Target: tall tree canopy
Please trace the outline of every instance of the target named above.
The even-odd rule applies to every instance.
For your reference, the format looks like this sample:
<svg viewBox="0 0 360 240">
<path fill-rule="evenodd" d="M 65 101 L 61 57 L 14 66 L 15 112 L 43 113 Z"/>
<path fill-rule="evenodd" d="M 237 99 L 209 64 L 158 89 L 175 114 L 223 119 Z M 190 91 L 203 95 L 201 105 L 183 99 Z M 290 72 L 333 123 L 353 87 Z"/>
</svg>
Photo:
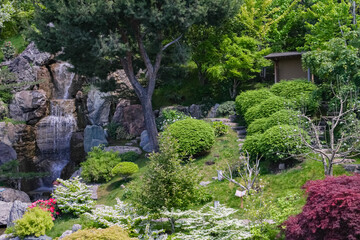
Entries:
<svg viewBox="0 0 360 240">
<path fill-rule="evenodd" d="M 150 143 L 155 151 L 158 147 L 157 133 L 151 100 L 155 87 L 156 80 L 164 51 L 171 45 L 176 42 L 191 25 L 198 23 L 216 24 L 230 15 L 236 0 L 156 0 L 40 0 L 41 5 L 37 6 L 34 23 L 36 28 L 32 36 L 40 50 L 47 51 L 53 53 L 61 52 L 59 57 L 72 63 L 76 72 L 89 76 L 106 77 L 108 73 L 117 69 L 123 68 L 133 87 L 142 105 L 145 118 L 145 124 L 149 134 Z M 141 85 L 136 75 L 139 69 L 146 69 L 146 86 Z"/>
</svg>

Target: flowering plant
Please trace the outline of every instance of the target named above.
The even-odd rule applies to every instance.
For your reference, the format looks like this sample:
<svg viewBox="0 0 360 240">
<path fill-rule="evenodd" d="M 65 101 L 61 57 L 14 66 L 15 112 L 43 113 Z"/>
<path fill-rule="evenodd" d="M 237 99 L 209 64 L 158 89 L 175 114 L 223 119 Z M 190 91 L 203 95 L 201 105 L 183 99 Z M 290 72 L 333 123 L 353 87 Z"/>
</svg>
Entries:
<svg viewBox="0 0 360 240">
<path fill-rule="evenodd" d="M 29 207 L 31 209 L 35 207 L 39 207 L 41 209 L 45 211 L 49 211 L 53 220 L 55 220 L 55 217 L 59 215 L 58 208 L 56 204 L 56 199 L 52 198 L 51 198 L 47 200 L 38 200 L 32 203 Z"/>
</svg>

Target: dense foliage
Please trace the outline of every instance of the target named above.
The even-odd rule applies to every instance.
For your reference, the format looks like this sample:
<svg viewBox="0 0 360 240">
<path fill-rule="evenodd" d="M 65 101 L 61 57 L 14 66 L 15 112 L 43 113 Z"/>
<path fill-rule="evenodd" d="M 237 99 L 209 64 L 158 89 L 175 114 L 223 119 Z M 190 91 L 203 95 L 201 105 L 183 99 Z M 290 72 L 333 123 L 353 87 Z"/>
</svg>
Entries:
<svg viewBox="0 0 360 240">
<path fill-rule="evenodd" d="M 93 147 L 91 151 L 88 153 L 87 160 L 81 163 L 82 169 L 81 175 L 83 179 L 89 182 L 102 182 L 111 180 L 113 176 L 111 171 L 117 164 L 121 162 L 121 158 L 120 158 L 118 153 L 112 151 L 106 152 L 100 147 Z"/>
<path fill-rule="evenodd" d="M 81 178 L 77 177 L 68 180 L 56 179 L 61 185 L 56 186 L 52 195 L 57 201 L 57 205 L 61 212 L 66 213 L 70 213 L 75 215 L 79 215 L 86 212 L 90 211 L 94 206 L 94 202 L 91 197 L 93 191 L 86 184 L 81 182 Z"/>
<path fill-rule="evenodd" d="M 127 232 L 125 231 L 120 227 L 115 225 L 105 229 L 92 229 L 80 230 L 70 235 L 64 237 L 63 239 L 66 240 L 79 240 L 77 239 L 96 240 L 102 239 L 111 240 L 126 240 L 137 239 L 135 238 L 130 238 Z"/>
<path fill-rule="evenodd" d="M 264 89 L 255 90 L 251 90 L 240 93 L 236 98 L 235 103 L 236 112 L 239 114 L 245 114 L 249 108 L 250 108 L 256 105 L 273 96 L 273 95 L 269 90 L 264 88 Z"/>
<path fill-rule="evenodd" d="M 225 102 L 220 104 L 216 111 L 216 116 L 219 117 L 226 117 L 230 115 L 234 115 L 235 113 L 235 102 L 233 101 L 227 101 Z"/>
<path fill-rule="evenodd" d="M 165 130 L 166 127 L 171 124 L 177 121 L 183 120 L 191 117 L 189 116 L 188 116 L 184 113 L 177 110 L 169 109 L 164 109 L 163 111 L 162 109 L 161 115 L 156 119 L 157 125 L 158 130 L 161 131 Z"/>
<path fill-rule="evenodd" d="M 360 238 L 360 226 L 359 222 L 360 208 L 360 175 L 352 176 L 328 177 L 323 180 L 311 181 L 305 184 L 303 188 L 305 188 L 308 195 L 306 204 L 299 215 L 290 217 L 284 224 L 286 225 L 286 239 L 293 240 L 307 239 L 311 240 L 320 239 L 344 239 L 355 240 Z"/>
<path fill-rule="evenodd" d="M 201 120 L 191 119 L 187 119 L 179 121 L 174 123 L 167 128 L 164 133 L 167 134 L 178 141 L 179 145 L 179 151 L 185 153 L 187 156 L 204 153 L 206 151 L 210 150 L 213 145 L 215 141 L 215 136 L 214 131 L 210 124 L 206 122 Z"/>
<path fill-rule="evenodd" d="M 12 233 L 16 236 L 23 238 L 27 236 L 33 236 L 38 237 L 45 234 L 46 231 L 51 229 L 54 225 L 50 212 L 42 210 L 42 209 L 38 207 L 34 207 L 26 211 L 22 218 L 16 221 L 15 220 L 15 225 L 13 229 L 9 229 L 9 231 L 13 231 Z"/>
<path fill-rule="evenodd" d="M 215 136 L 220 136 L 225 135 L 228 131 L 229 127 L 222 122 L 220 121 L 214 121 L 213 123 L 212 121 L 212 126 L 214 129 Z"/>
</svg>

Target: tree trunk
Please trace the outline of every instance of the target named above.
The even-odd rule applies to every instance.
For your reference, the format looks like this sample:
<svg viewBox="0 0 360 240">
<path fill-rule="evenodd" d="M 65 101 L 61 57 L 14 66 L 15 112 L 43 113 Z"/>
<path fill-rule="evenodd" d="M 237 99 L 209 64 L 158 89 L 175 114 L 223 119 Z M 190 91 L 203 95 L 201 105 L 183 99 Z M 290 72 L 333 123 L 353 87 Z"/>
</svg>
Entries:
<svg viewBox="0 0 360 240">
<path fill-rule="evenodd" d="M 145 124 L 146 130 L 147 130 L 150 144 L 153 151 L 157 152 L 159 149 L 157 135 L 158 137 L 158 133 L 156 125 L 155 118 L 152 108 L 151 96 L 149 96 L 145 94 L 141 97 L 139 97 L 143 110 Z"/>
</svg>

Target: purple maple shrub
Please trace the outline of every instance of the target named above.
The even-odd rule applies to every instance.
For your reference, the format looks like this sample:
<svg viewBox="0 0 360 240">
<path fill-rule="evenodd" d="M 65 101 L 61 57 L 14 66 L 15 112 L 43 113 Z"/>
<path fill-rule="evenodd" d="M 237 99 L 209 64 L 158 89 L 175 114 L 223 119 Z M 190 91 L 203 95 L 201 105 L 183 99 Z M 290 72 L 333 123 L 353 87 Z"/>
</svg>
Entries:
<svg viewBox="0 0 360 240">
<path fill-rule="evenodd" d="M 291 216 L 284 224 L 286 227 L 285 232 L 287 240 L 338 240 L 343 239 L 352 240 L 356 240 L 360 239 L 360 174 L 352 176 L 328 177 L 326 179 L 307 182 L 303 187 L 308 194 L 307 201 L 301 213 L 295 216 Z"/>
</svg>

